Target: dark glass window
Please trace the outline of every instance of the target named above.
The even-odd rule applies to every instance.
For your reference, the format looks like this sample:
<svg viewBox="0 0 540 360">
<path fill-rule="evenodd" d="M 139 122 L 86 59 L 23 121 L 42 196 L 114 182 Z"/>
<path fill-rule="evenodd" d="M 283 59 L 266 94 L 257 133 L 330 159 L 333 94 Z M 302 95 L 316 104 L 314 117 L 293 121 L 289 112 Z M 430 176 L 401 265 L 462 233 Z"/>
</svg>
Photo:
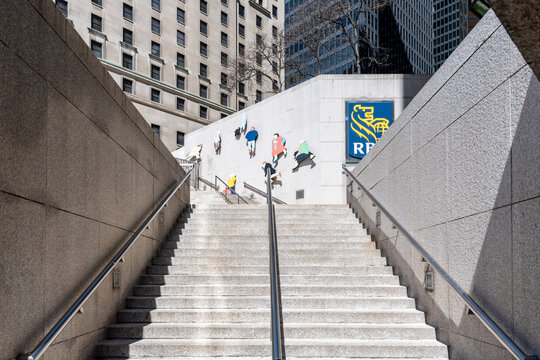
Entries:
<svg viewBox="0 0 540 360">
<path fill-rule="evenodd" d="M 256 75 L 256 82 L 259 84 L 263 83 L 262 82 L 262 74 L 260 70 L 257 70 Z"/>
<path fill-rule="evenodd" d="M 102 0 L 92 0 L 92 3 L 97 5 L 102 6 Z"/>
<path fill-rule="evenodd" d="M 225 46 L 228 46 L 228 37 L 226 33 L 222 32 L 221 33 L 221 44 Z"/>
<path fill-rule="evenodd" d="M 200 53 L 201 55 L 206 57 L 208 54 L 208 48 L 206 43 L 200 42 Z"/>
<path fill-rule="evenodd" d="M 64 0 L 56 0 L 56 4 L 59 9 L 64 15 L 66 17 L 68 17 L 68 2 Z"/>
<path fill-rule="evenodd" d="M 228 1 L 226 0 L 221 0 L 221 3 L 226 6 L 228 5 Z"/>
<path fill-rule="evenodd" d="M 221 97 L 220 102 L 221 100 L 221 105 L 226 106 L 228 106 L 228 95 L 224 93 L 221 93 Z"/>
<path fill-rule="evenodd" d="M 133 21 L 133 7 L 129 5 L 124 3 L 123 6 L 123 18 L 127 19 L 128 20 Z"/>
<path fill-rule="evenodd" d="M 221 23 L 226 26 L 228 25 L 228 17 L 227 13 L 226 13 L 222 11 L 221 14 Z"/>
<path fill-rule="evenodd" d="M 208 77 L 208 69 L 207 65 L 206 65 L 202 63 L 200 65 L 200 75 L 204 77 Z"/>
<path fill-rule="evenodd" d="M 151 124 L 151 127 L 155 134 L 159 137 L 160 137 L 160 126 L 155 124 Z"/>
<path fill-rule="evenodd" d="M 279 90 L 278 85 L 278 84 L 277 80 L 273 80 L 272 83 L 272 87 L 273 91 L 277 92 Z"/>
<path fill-rule="evenodd" d="M 182 24 L 185 24 L 185 11 L 183 9 L 177 8 L 177 21 Z"/>
<path fill-rule="evenodd" d="M 221 55 L 221 64 L 226 67 L 228 66 L 228 56 L 227 54 L 222 52 Z"/>
<path fill-rule="evenodd" d="M 260 16 L 256 15 L 256 26 L 260 28 L 262 27 L 262 18 Z"/>
<path fill-rule="evenodd" d="M 277 18 L 278 16 L 278 8 L 274 5 L 272 5 L 272 12 L 273 16 Z"/>
<path fill-rule="evenodd" d="M 241 24 L 239 24 L 238 31 L 240 36 L 245 37 L 245 26 Z"/>
<path fill-rule="evenodd" d="M 258 52 L 256 54 L 256 64 L 260 66 L 262 66 L 262 54 Z"/>
<path fill-rule="evenodd" d="M 258 102 L 262 101 L 262 92 L 259 90 L 257 90 L 256 93 L 256 102 Z"/>
<path fill-rule="evenodd" d="M 277 62 L 273 61 L 275 62 L 272 62 L 272 70 L 274 74 L 278 74 L 278 67 Z"/>
<path fill-rule="evenodd" d="M 204 107 L 205 106 L 200 106 L 200 117 L 205 119 L 208 118 L 208 108 Z"/>
<path fill-rule="evenodd" d="M 123 31 L 123 42 L 132 45 L 133 43 L 133 32 L 130 30 L 124 28 Z"/>
<path fill-rule="evenodd" d="M 240 55 L 243 56 L 245 55 L 245 45 L 240 43 L 239 44 L 239 48 L 238 50 Z"/>
<path fill-rule="evenodd" d="M 256 36 L 256 43 L 257 45 L 261 45 L 262 43 L 262 36 L 258 34 Z"/>
<path fill-rule="evenodd" d="M 203 0 L 200 0 L 200 9 L 201 13 L 206 14 L 208 13 L 208 6 L 207 1 Z"/>
<path fill-rule="evenodd" d="M 151 22 L 151 28 L 152 32 L 159 34 L 160 34 L 160 22 L 159 20 L 152 17 Z"/>
<path fill-rule="evenodd" d="M 183 68 L 185 68 L 185 55 L 180 53 L 177 53 L 177 65 Z"/>
<path fill-rule="evenodd" d="M 272 26 L 272 33 L 273 37 L 277 37 L 277 35 L 278 31 L 276 26 Z"/>
<path fill-rule="evenodd" d="M 161 57 L 160 50 L 160 44 L 153 41 L 151 43 L 151 54 L 159 57 L 160 55 Z"/>
<path fill-rule="evenodd" d="M 185 33 L 179 30 L 177 30 L 177 44 L 181 46 L 185 46 Z"/>
<path fill-rule="evenodd" d="M 102 18 L 94 14 L 91 14 L 91 28 L 98 31 L 102 32 Z"/>
<path fill-rule="evenodd" d="M 208 98 L 208 87 L 204 85 L 200 84 L 199 95 L 200 96 L 204 98 Z"/>
<path fill-rule="evenodd" d="M 124 92 L 131 93 L 132 95 L 133 91 L 133 81 L 128 79 L 123 78 L 122 83 L 122 87 Z"/>
<path fill-rule="evenodd" d="M 221 113 L 221 119 L 225 118 L 226 116 L 227 118 L 227 114 Z"/>
<path fill-rule="evenodd" d="M 200 23 L 200 31 L 202 34 L 207 36 L 208 34 L 208 27 L 207 23 L 201 20 Z"/>
<path fill-rule="evenodd" d="M 160 9 L 160 0 L 151 0 L 151 4 L 152 8 L 159 11 Z"/>
<path fill-rule="evenodd" d="M 239 16 L 243 18 L 245 17 L 245 7 L 243 5 L 239 5 L 238 12 L 239 10 Z"/>
<path fill-rule="evenodd" d="M 245 109 L 245 103 L 240 101 L 239 102 L 238 106 L 239 110 Z"/>
<path fill-rule="evenodd" d="M 183 132 L 177 131 L 177 145 L 180 146 L 184 146 L 184 140 L 185 134 Z M 177 100 L 182 100 L 183 102 L 183 99 L 179 99 Z"/>
<path fill-rule="evenodd" d="M 122 63 L 123 67 L 128 69 L 133 70 L 133 56 L 125 53 L 124 53 L 122 55 Z"/>
<path fill-rule="evenodd" d="M 177 98 L 176 102 L 176 106 L 178 110 L 185 111 L 185 100 L 181 98 Z"/>
<path fill-rule="evenodd" d="M 228 80 L 228 75 L 225 73 L 221 73 L 221 84 L 227 86 Z"/>
<path fill-rule="evenodd" d="M 152 88 L 151 91 L 151 100 L 155 102 L 160 102 L 160 91 Z"/>
<path fill-rule="evenodd" d="M 155 65 L 151 65 L 151 77 L 156 80 L 160 80 L 160 72 L 161 68 L 160 67 Z"/>
<path fill-rule="evenodd" d="M 98 42 L 94 41 L 91 41 L 91 49 L 95 56 L 99 58 L 102 58 L 102 44 Z"/>
<path fill-rule="evenodd" d="M 178 75 L 177 76 L 176 83 L 176 87 L 180 89 L 185 90 L 185 77 Z"/>
<path fill-rule="evenodd" d="M 239 88 L 238 92 L 243 95 L 245 95 L 245 84 L 243 83 L 239 83 Z"/>
</svg>

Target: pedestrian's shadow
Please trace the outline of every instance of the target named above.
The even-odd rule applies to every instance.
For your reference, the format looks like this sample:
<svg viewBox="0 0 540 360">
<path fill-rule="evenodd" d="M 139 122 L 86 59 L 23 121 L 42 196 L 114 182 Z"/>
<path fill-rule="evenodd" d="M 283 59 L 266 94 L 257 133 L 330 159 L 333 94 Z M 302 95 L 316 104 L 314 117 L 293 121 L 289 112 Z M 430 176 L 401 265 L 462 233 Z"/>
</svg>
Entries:
<svg viewBox="0 0 540 360">
<path fill-rule="evenodd" d="M 314 168 L 316 165 L 316 163 L 312 160 L 314 159 L 307 159 L 303 161 L 295 168 L 293 168 L 292 172 L 294 173 L 298 172 L 298 171 L 301 167 L 310 166 L 310 169 Z"/>
</svg>

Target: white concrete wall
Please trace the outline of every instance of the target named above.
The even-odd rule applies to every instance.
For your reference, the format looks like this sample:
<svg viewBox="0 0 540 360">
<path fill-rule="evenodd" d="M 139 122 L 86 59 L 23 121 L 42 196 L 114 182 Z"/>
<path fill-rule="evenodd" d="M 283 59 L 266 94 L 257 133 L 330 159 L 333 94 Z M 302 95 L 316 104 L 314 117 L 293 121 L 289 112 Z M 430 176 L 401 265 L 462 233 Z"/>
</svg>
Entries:
<svg viewBox="0 0 540 360">
<path fill-rule="evenodd" d="M 540 226 L 540 141 L 540 84 L 493 12 L 489 12 L 465 39 L 400 116 L 381 140 L 353 171 L 355 175 L 456 281 L 467 292 L 501 325 L 503 329 L 531 354 L 540 354 L 540 327 L 537 319 L 540 308 Z M 417 297 L 419 309 L 427 311 L 429 323 L 438 327 L 439 340 L 450 343 L 451 359 L 513 359 L 510 355 L 466 307 L 460 297 L 447 286 L 443 278 L 436 274 L 434 292 L 424 290 L 424 276 L 427 264 L 409 242 L 398 233 L 383 215 L 381 227 L 375 227 L 376 207 L 353 185 L 349 201 L 376 239 L 379 246 L 409 289 L 409 295 Z"/>
<path fill-rule="evenodd" d="M 341 165 L 345 160 L 345 100 L 389 100 L 394 102 L 394 117 L 398 116 L 430 77 L 421 75 L 321 75 L 262 102 L 187 135 L 186 140 L 185 151 L 189 152 L 196 144 L 203 144 L 201 177 L 213 181 L 216 174 L 224 180 L 232 173 L 236 173 L 239 194 L 250 194 L 243 187 L 243 181 L 265 190 L 264 174 L 261 168 L 262 161 L 271 161 L 271 140 L 275 131 L 287 139 L 288 157 L 280 159 L 277 169 L 283 174 L 282 185 L 276 185 L 272 194 L 288 203 L 307 203 L 336 204 L 345 203 L 344 178 L 341 172 Z M 240 125 L 243 112 L 247 114 L 249 128 L 254 125 L 259 133 L 256 156 L 250 159 L 245 140 L 243 136 L 237 141 L 234 136 L 234 129 Z M 301 139 L 306 139 L 311 150 L 315 155 L 315 167 L 303 166 L 296 172 L 292 172 L 295 162 L 293 156 Z M 213 138 L 217 128 L 222 132 L 222 154 L 216 155 L 213 149 Z M 296 201 L 296 190 L 304 190 L 305 199 Z M 255 197 L 256 200 L 262 201 L 261 197 Z"/>
</svg>

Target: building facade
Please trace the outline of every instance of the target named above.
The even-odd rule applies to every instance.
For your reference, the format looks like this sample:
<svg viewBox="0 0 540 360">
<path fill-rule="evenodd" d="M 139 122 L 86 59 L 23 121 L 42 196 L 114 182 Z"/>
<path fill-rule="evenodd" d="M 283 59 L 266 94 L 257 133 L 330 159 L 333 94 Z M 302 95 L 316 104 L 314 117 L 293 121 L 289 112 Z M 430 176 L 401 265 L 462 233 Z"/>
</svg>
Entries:
<svg viewBox="0 0 540 360">
<path fill-rule="evenodd" d="M 433 0 L 427 1 L 391 0 L 389 5 L 377 10 L 370 10 L 361 15 L 360 26 L 364 28 L 371 48 L 372 53 L 383 54 L 386 58 L 384 64 L 370 65 L 360 69 L 360 73 L 390 73 L 433 74 L 440 66 L 468 33 L 468 0 Z M 356 61 L 350 45 L 341 30 L 337 30 L 327 38 L 326 51 L 322 59 L 321 74 L 347 74 L 356 73 Z M 291 32 L 297 26 L 302 26 L 302 19 L 294 16 L 298 9 L 310 1 L 320 0 L 285 0 L 285 32 Z M 286 60 L 294 62 L 299 58 L 310 67 L 316 61 L 308 50 L 299 42 L 290 45 Z M 301 77 L 295 69 L 288 69 L 286 73 L 287 88 L 307 79 Z M 335 45 L 329 43 L 334 41 Z"/>
<path fill-rule="evenodd" d="M 244 108 L 273 94 L 271 81 L 256 82 L 237 87 L 234 77 L 235 62 L 240 61 L 258 36 L 269 36 L 283 29 L 284 17 L 283 0 L 122 0 L 53 0 L 139 110 L 165 144 L 171 151 L 184 144 L 184 135 Z"/>
</svg>

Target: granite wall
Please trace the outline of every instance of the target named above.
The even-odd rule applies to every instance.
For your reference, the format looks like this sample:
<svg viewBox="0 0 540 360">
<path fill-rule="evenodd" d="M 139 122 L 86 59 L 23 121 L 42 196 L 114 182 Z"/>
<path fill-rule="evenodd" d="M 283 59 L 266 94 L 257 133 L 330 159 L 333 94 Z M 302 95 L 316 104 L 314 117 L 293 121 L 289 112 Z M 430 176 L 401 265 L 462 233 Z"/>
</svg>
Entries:
<svg viewBox="0 0 540 360">
<path fill-rule="evenodd" d="M 494 13 L 490 10 L 413 100 L 386 134 L 354 170 L 354 174 L 455 280 L 468 293 L 477 301 L 516 342 L 530 353 L 540 354 L 540 326 L 538 320 L 540 309 L 540 162 L 540 84 Z M 376 208 L 355 184 L 348 188 L 348 201 L 367 227 L 413 297 L 417 298 L 418 308 L 427 312 L 428 323 L 438 327 L 438 339 L 450 345 L 451 359 L 509 359 L 513 358 L 466 307 L 460 297 L 447 286 L 443 278 L 435 273 L 435 291 L 424 290 L 424 276 L 429 266 L 407 240 L 381 215 L 381 226 L 376 226 Z"/>
<path fill-rule="evenodd" d="M 0 1 L 0 320 L 0 359 L 14 359 L 18 354 L 32 349 L 120 247 L 160 198 L 184 173 L 166 148 L 51 0 Z M 91 359 L 96 342 L 105 336 L 105 329 L 115 318 L 116 312 L 150 259 L 189 200 L 189 187 L 183 186 L 116 268 L 120 270 L 120 287 L 113 290 L 112 279 L 107 278 L 44 355 L 43 359 Z"/>
</svg>

